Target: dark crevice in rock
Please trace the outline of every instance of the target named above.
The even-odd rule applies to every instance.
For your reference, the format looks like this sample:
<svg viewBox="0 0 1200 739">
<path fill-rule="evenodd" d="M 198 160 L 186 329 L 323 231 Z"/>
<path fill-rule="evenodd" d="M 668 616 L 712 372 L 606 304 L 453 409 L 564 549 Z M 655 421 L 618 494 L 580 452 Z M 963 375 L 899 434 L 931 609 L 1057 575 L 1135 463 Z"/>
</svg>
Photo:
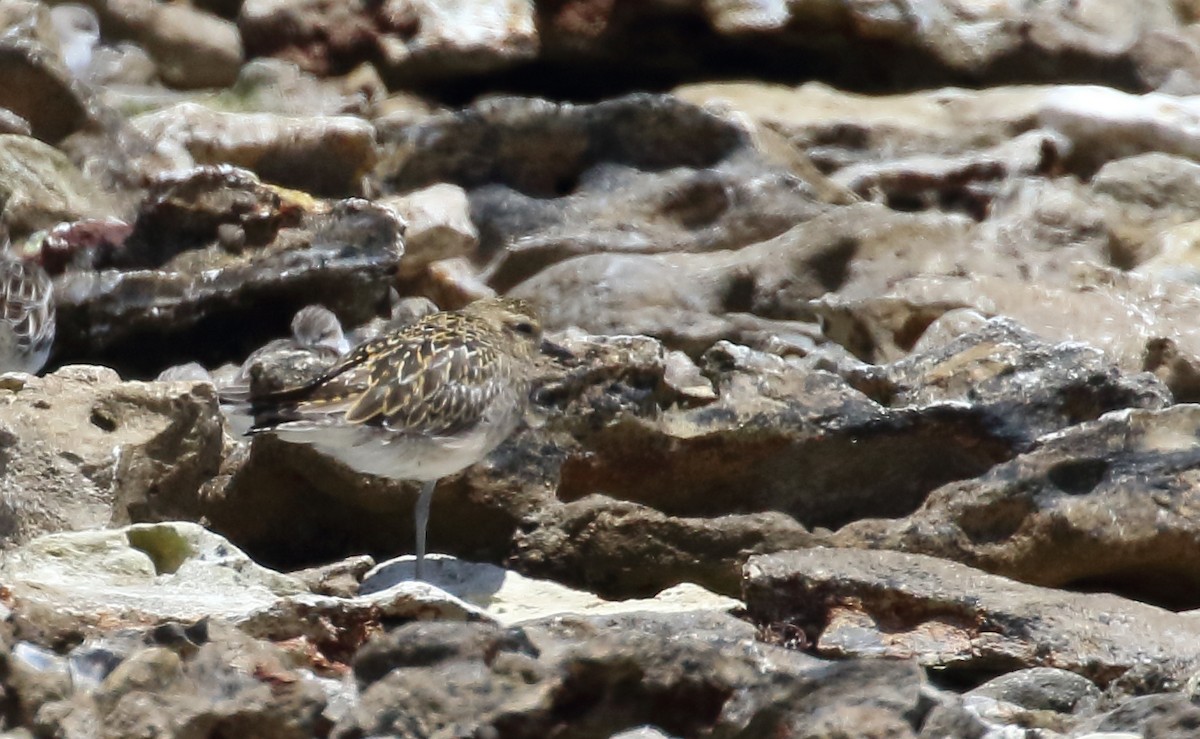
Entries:
<svg viewBox="0 0 1200 739">
<path fill-rule="evenodd" d="M 1141 566 L 1120 569 L 1062 584 L 1059 589 L 1083 593 L 1109 593 L 1140 602 L 1179 612 L 1200 608 L 1200 576 L 1187 568 L 1156 560 L 1146 562 Z"/>
<path fill-rule="evenodd" d="M 1110 463 L 1102 459 L 1074 459 L 1059 463 L 1046 472 L 1047 477 L 1050 482 L 1064 492 L 1074 495 L 1083 495 L 1091 492 L 1102 483 L 1110 468 Z"/>
<path fill-rule="evenodd" d="M 388 87 L 409 89 L 451 106 L 465 105 L 483 94 L 518 94 L 572 102 L 593 102 L 635 91 L 664 93 L 682 84 L 751 78 L 766 83 L 797 85 L 816 80 L 849 91 L 867 93 L 905 92 L 939 86 L 974 87 L 1010 84 L 1062 83 L 1100 83 L 1124 90 L 1142 90 L 1146 85 L 1128 59 L 1101 58 L 1072 49 L 1055 53 L 1033 47 L 1017 50 L 975 73 L 955 70 L 926 50 L 883 40 L 848 39 L 806 28 L 793 38 L 783 34 L 746 34 L 734 38 L 716 35 L 703 20 L 674 17 L 660 25 L 640 19 L 637 27 L 621 29 L 625 36 L 606 48 L 607 55 L 556 45 L 554 35 L 546 35 L 542 57 L 495 73 L 442 78 L 392 75 Z M 620 48 L 624 54 L 619 58 L 610 50 Z M 843 61 L 851 55 L 856 62 L 850 66 Z"/>
</svg>

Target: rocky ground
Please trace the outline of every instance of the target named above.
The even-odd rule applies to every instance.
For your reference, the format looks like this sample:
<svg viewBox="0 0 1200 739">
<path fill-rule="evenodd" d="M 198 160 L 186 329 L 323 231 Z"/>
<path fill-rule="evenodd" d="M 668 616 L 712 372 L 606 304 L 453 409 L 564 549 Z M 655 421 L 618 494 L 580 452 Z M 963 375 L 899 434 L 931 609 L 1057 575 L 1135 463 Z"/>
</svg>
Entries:
<svg viewBox="0 0 1200 739">
<path fill-rule="evenodd" d="M 22 737 L 597 737 L 1092 739 L 1195 737 L 1200 730 L 1200 276 L 1200 5 L 1182 0 L 1014 3 L 735 0 L 394 2 L 298 0 L 85 0 L 88 7 L 0 0 L 0 223 L 17 250 L 53 274 L 59 330 L 45 375 L 0 376 L 0 738 Z M 352 344 L 426 312 L 498 293 L 531 299 L 570 358 L 543 363 L 527 424 L 487 459 L 439 486 L 430 524 L 432 583 L 411 581 L 414 485 L 362 477 L 306 448 L 242 434 L 247 420 L 220 399 L 232 387 L 308 376 L 332 360 L 328 348 L 288 332 L 294 313 L 314 303 L 334 311 Z"/>
</svg>

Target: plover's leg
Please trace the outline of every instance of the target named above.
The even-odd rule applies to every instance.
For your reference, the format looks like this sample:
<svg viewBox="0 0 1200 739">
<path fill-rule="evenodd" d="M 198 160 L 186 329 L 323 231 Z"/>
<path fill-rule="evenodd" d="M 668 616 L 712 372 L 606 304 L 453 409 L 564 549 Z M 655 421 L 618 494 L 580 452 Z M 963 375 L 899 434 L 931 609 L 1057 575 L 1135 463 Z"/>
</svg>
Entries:
<svg viewBox="0 0 1200 739">
<path fill-rule="evenodd" d="M 426 548 L 426 532 L 432 498 L 437 480 L 423 482 L 415 508 L 416 548 L 415 579 L 422 580 L 423 564 Z"/>
</svg>

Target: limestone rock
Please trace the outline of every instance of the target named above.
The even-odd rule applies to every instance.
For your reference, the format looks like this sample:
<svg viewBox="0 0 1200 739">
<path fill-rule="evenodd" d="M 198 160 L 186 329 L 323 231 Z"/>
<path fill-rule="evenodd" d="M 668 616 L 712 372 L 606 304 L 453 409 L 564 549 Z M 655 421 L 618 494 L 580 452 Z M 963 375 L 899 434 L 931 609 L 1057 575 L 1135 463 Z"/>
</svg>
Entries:
<svg viewBox="0 0 1200 739">
<path fill-rule="evenodd" d="M 747 132 L 734 122 L 669 97 L 641 94 L 590 105 L 557 105 L 543 100 L 514 98 L 490 100 L 465 111 L 437 115 L 417 123 L 380 129 L 382 157 L 376 173 L 387 190 L 403 192 L 448 180 L 467 191 L 483 257 L 498 257 L 488 282 L 503 291 L 547 266 L 570 257 L 606 251 L 638 253 L 709 251 L 737 247 L 774 236 L 823 209 L 809 189 L 782 171 L 768 168 L 752 149 Z"/>
<path fill-rule="evenodd" d="M 912 516 L 892 521 L 859 521 L 846 526 L 834 539 L 843 546 L 866 546 L 932 554 L 1028 582 L 1048 586 L 1096 587 L 1127 593 L 1152 602 L 1194 607 L 1197 586 L 1191 576 L 1191 549 L 1185 544 L 1193 527 L 1190 459 L 1197 453 L 1193 435 L 1200 418 L 1196 406 L 1183 404 L 1159 410 L 1122 410 L 1042 438 L 1036 447 L 974 480 L 952 483 L 934 491 Z"/>
<path fill-rule="evenodd" d="M 212 385 L 201 383 L 124 383 L 109 369 L 79 366 L 64 368 L 42 378 L 12 374 L 1 389 L 0 422 L 4 429 L 6 463 L 0 489 L 3 542 L 5 549 L 46 532 L 106 526 L 115 523 L 198 516 L 200 486 L 218 472 L 223 452 L 223 422 Z"/>
</svg>

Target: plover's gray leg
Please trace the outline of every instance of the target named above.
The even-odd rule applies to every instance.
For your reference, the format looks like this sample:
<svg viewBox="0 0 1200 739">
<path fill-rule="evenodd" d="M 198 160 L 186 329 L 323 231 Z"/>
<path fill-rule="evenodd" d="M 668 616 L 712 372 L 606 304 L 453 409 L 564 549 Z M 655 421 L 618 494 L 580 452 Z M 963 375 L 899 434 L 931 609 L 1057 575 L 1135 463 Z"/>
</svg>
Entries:
<svg viewBox="0 0 1200 739">
<path fill-rule="evenodd" d="M 416 541 L 416 552 L 415 579 L 423 580 L 423 562 L 426 550 L 426 532 L 432 498 L 437 480 L 433 481 L 426 481 L 422 485 L 415 509 Z"/>
</svg>

